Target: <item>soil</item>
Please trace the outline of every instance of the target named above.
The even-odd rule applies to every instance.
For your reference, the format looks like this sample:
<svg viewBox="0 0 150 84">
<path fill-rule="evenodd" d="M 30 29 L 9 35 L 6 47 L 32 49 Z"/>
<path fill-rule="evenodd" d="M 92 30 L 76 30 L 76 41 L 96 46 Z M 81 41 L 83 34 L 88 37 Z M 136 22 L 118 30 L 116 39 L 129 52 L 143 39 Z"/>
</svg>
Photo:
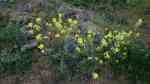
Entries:
<svg viewBox="0 0 150 84">
<path fill-rule="evenodd" d="M 21 74 L 11 75 L 5 76 L 0 78 L 0 84 L 129 84 L 129 82 L 125 76 L 123 75 L 121 75 L 117 77 L 110 77 L 112 78 L 105 77 L 100 80 L 94 80 L 96 81 L 92 80 L 84 81 L 85 80 L 81 81 L 77 80 L 67 81 L 58 80 L 54 73 L 52 73 L 46 65 L 42 65 L 41 63 L 35 63 L 34 65 L 33 63 L 32 70 L 32 71 L 27 73 Z M 107 72 L 106 76 L 108 74 Z"/>
</svg>

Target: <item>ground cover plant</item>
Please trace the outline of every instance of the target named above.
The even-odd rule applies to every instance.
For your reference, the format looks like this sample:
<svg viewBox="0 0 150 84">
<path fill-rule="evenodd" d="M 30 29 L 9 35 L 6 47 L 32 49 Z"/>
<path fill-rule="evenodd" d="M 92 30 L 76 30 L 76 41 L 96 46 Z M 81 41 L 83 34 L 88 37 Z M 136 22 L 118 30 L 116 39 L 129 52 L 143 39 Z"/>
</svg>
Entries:
<svg viewBox="0 0 150 84">
<path fill-rule="evenodd" d="M 141 34 L 135 30 L 137 29 L 135 28 L 127 30 L 117 30 L 109 28 L 106 28 L 103 32 L 101 31 L 96 31 L 88 29 L 85 29 L 79 25 L 81 21 L 78 21 L 77 16 L 73 16 L 67 17 L 62 13 L 58 13 L 58 14 L 51 18 L 45 18 L 35 17 L 35 19 L 29 21 L 25 27 L 26 34 L 31 34 L 27 37 L 31 40 L 32 40 L 30 46 L 25 46 L 30 48 L 37 47 L 44 55 L 44 53 L 48 53 L 50 61 L 50 63 L 60 74 L 64 75 L 68 74 L 72 74 L 72 77 L 81 77 L 85 75 L 86 75 L 94 79 L 98 79 L 99 74 L 100 70 L 99 66 L 104 65 L 110 64 L 114 65 L 119 63 L 122 62 L 128 58 L 128 54 L 130 47 L 131 43 Z M 42 28 L 42 20 L 44 20 L 45 24 L 45 28 Z M 137 28 L 141 23 L 141 20 L 135 24 Z M 79 76 L 75 74 L 79 74 L 81 76 Z"/>
<path fill-rule="evenodd" d="M 60 2 L 56 0 L 48 0 L 30 1 L 28 0 L 23 2 L 16 0 L 0 0 L 0 11 L 7 9 L 6 12 L 0 12 L 0 75 L 0 79 L 7 75 L 21 74 L 22 77 L 29 78 L 23 74 L 29 73 L 28 76 L 31 75 L 31 79 L 34 79 L 33 74 L 40 74 L 49 73 L 50 69 L 56 76 L 56 80 L 77 81 L 87 81 L 92 80 L 97 81 L 110 80 L 114 80 L 115 76 L 119 75 L 124 74 L 123 76 L 127 78 L 128 82 L 124 84 L 140 84 L 150 84 L 150 53 L 149 44 L 145 42 L 145 35 L 149 35 L 148 31 L 149 25 L 146 32 L 142 31 L 143 26 L 147 25 L 150 23 L 144 18 L 149 16 L 148 15 L 144 16 L 143 9 L 149 7 L 148 3 L 144 5 L 142 4 L 148 2 L 147 0 L 86 0 L 61 0 Z M 36 78 L 40 79 L 45 84 L 49 83 L 44 81 L 47 76 L 49 81 L 50 79 L 49 74 L 44 76 L 36 75 Z M 127 10 L 128 10 L 129 16 L 125 14 L 118 14 Z M 142 13 L 140 17 L 134 13 Z M 19 78 L 18 77 L 19 81 L 24 81 L 23 78 Z M 26 7 L 22 10 L 20 10 L 21 6 Z"/>
</svg>

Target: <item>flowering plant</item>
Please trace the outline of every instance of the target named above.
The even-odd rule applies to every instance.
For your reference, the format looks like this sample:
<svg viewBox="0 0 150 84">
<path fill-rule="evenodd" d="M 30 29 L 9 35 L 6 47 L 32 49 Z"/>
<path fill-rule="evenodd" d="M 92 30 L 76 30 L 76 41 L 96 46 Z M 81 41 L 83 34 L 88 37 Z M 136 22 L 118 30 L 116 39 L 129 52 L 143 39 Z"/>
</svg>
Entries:
<svg viewBox="0 0 150 84">
<path fill-rule="evenodd" d="M 102 32 L 103 31 L 98 31 L 98 29 L 94 30 L 86 28 L 85 27 L 80 25 L 81 21 L 77 20 L 74 16 L 65 17 L 65 14 L 61 13 L 58 13 L 57 15 L 51 18 L 45 18 L 43 19 L 38 17 L 28 22 L 26 28 L 27 32 L 30 33 L 30 39 L 37 41 L 35 42 L 37 43 L 33 46 L 38 48 L 42 53 L 46 53 L 49 55 L 50 65 L 58 72 L 62 75 L 69 76 L 68 78 L 77 77 L 81 77 L 86 76 L 91 77 L 94 79 L 98 79 L 99 77 L 100 72 L 100 68 L 99 66 L 107 64 L 118 64 L 123 61 L 128 57 L 128 45 L 133 41 L 132 39 L 137 37 L 138 35 L 139 37 L 139 33 L 134 30 L 131 29 L 127 31 L 123 30 L 121 31 L 113 29 L 107 28 Z M 80 75 L 75 75 L 78 74 Z"/>
</svg>

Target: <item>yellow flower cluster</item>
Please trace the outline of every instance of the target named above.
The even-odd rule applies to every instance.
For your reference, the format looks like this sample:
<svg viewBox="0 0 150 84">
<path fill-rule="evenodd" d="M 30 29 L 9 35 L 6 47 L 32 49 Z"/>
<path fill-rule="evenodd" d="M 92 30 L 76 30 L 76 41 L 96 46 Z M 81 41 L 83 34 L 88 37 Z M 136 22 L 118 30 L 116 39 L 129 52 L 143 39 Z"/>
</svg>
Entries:
<svg viewBox="0 0 150 84">
<path fill-rule="evenodd" d="M 38 42 L 37 48 L 41 49 L 42 51 L 45 47 L 46 49 L 46 47 L 43 42 L 46 40 L 44 39 L 58 38 L 63 37 L 61 36 L 67 35 L 72 32 L 75 32 L 72 29 L 72 27 L 78 23 L 78 21 L 76 19 L 70 18 L 63 19 L 64 15 L 63 13 L 58 13 L 57 15 L 51 18 L 47 18 L 47 19 L 43 21 L 47 22 L 45 23 L 46 27 L 46 32 L 49 34 L 47 35 L 42 34 L 41 30 L 42 30 L 41 26 L 42 18 L 38 17 L 33 20 L 29 21 L 27 24 L 27 30 L 31 32 L 32 33 L 32 37 Z M 79 40 L 79 43 L 83 45 L 82 39 L 81 38 L 77 39 Z M 79 48 L 75 49 L 79 52 L 80 52 L 80 49 Z M 51 34 L 48 33 L 51 32 Z"/>
<path fill-rule="evenodd" d="M 103 58 L 106 60 L 108 60 L 112 59 L 112 55 L 121 52 L 120 56 L 121 55 L 122 55 L 121 59 L 125 59 L 127 54 L 126 48 L 127 49 L 126 45 L 130 43 L 128 39 L 129 39 L 134 36 L 137 36 L 135 37 L 139 36 L 139 33 L 137 33 L 133 31 L 129 30 L 131 31 L 118 31 L 114 30 L 116 31 L 111 30 L 107 31 L 109 30 L 106 30 L 104 38 L 102 38 L 100 43 L 100 47 L 96 48 L 99 50 L 105 50 L 103 54 Z M 119 60 L 117 59 L 114 61 L 117 63 L 119 63 Z M 102 61 L 99 62 L 102 63 Z M 104 49 L 109 49 L 107 50 Z"/>
<path fill-rule="evenodd" d="M 57 31 L 61 34 L 65 34 L 69 32 L 71 29 L 72 31 L 72 26 L 76 25 L 78 22 L 76 19 L 70 18 L 66 18 L 66 20 L 63 20 L 64 13 L 63 15 L 63 13 L 59 13 L 59 14 L 52 18 L 50 22 L 48 23 L 47 21 L 47 26 L 54 26 Z"/>
<path fill-rule="evenodd" d="M 99 74 L 95 72 L 93 72 L 92 75 L 92 79 L 97 80 L 99 78 Z"/>
<path fill-rule="evenodd" d="M 29 31 L 33 31 L 32 34 L 33 32 L 32 36 L 34 39 L 35 40 L 38 42 L 37 48 L 41 50 L 42 52 L 44 50 L 45 46 L 43 43 L 44 40 L 48 38 L 49 37 L 42 34 L 41 33 L 41 23 L 42 19 L 40 17 L 36 17 L 38 18 L 35 18 L 33 22 L 29 21 L 31 22 L 27 23 L 27 28 Z"/>
<path fill-rule="evenodd" d="M 95 34 L 96 33 L 90 30 L 88 30 L 87 35 L 88 39 L 90 39 L 94 37 Z"/>
<path fill-rule="evenodd" d="M 28 23 L 27 26 L 29 29 L 29 30 L 33 30 L 35 32 L 33 33 L 40 32 L 41 28 L 40 24 L 41 22 L 41 17 L 40 19 L 39 17 L 35 19 L 35 23 L 31 22 Z"/>
</svg>

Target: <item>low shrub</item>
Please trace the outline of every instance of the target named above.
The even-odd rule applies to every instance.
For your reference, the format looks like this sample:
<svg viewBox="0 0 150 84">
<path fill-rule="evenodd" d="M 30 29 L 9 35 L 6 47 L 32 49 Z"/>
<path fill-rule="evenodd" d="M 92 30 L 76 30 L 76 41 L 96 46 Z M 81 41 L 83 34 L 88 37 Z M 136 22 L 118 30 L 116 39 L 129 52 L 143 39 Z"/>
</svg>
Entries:
<svg viewBox="0 0 150 84">
<path fill-rule="evenodd" d="M 56 16 L 55 20 L 54 17 L 51 24 L 51 25 L 54 31 L 55 30 L 59 34 L 57 39 L 55 39 L 53 46 L 53 47 L 48 48 L 48 54 L 50 58 L 50 63 L 59 74 L 66 76 L 67 76 L 68 73 L 69 78 L 74 77 L 84 77 L 85 75 L 90 77 L 94 79 L 98 79 L 99 75 L 101 71 L 99 70 L 102 68 L 98 67 L 102 65 L 107 65 L 111 64 L 115 65 L 120 64 L 120 62 L 124 61 L 127 59 L 128 55 L 128 46 L 133 40 L 134 39 L 139 36 L 139 33 L 134 30 L 131 29 L 126 31 L 127 30 L 121 30 L 121 31 L 113 29 L 107 28 L 106 29 L 103 33 L 99 31 L 95 31 L 88 29 L 84 29 L 81 27 L 74 25 L 76 26 L 66 26 L 69 24 L 64 23 L 63 19 L 61 23 L 59 21 Z M 70 18 L 67 20 L 71 22 L 74 20 Z M 62 33 L 62 31 L 64 32 L 66 33 Z M 56 24 L 57 22 L 57 25 L 54 25 Z M 60 26 L 58 26 L 59 23 Z M 60 32 L 59 30 L 60 27 Z M 96 74 L 96 78 L 95 76 Z"/>
<path fill-rule="evenodd" d="M 125 67 L 132 65 L 130 66 L 133 67 L 129 69 L 128 68 L 129 72 L 135 71 L 140 65 L 140 68 L 142 64 L 138 64 L 135 58 L 131 58 L 136 54 L 133 54 L 134 50 L 133 46 L 136 38 L 139 37 L 140 33 L 139 32 L 138 33 L 136 28 L 140 26 L 142 24 L 142 20 L 140 19 L 134 26 L 136 27 L 133 29 L 119 30 L 111 28 L 107 28 L 106 27 L 104 31 L 98 31 L 98 29 L 94 30 L 86 28 L 85 28 L 79 24 L 83 22 L 77 19 L 76 16 L 70 16 L 66 17 L 64 13 L 60 13 L 50 18 L 49 17 L 45 18 L 37 17 L 28 21 L 27 22 L 24 28 L 24 32 L 28 39 L 27 41 L 34 40 L 34 42 L 36 42 L 33 47 L 38 48 L 41 52 L 41 53 L 45 54 L 49 56 L 49 63 L 50 65 L 56 72 L 60 77 L 68 79 L 79 78 L 83 79 L 88 78 L 98 79 L 100 76 L 102 66 L 112 65 L 112 67 L 122 67 L 124 66 L 124 70 L 128 69 L 126 68 Z M 137 51 L 137 56 L 139 56 L 143 53 L 144 56 L 145 54 L 143 52 L 139 53 Z M 137 59 L 142 61 L 146 59 L 145 58 L 139 59 Z M 119 71 L 119 68 L 118 70 L 115 71 Z M 136 49 L 139 50 L 141 49 Z M 146 66 L 148 65 L 147 63 Z M 142 70 L 144 69 L 139 69 Z"/>
</svg>

